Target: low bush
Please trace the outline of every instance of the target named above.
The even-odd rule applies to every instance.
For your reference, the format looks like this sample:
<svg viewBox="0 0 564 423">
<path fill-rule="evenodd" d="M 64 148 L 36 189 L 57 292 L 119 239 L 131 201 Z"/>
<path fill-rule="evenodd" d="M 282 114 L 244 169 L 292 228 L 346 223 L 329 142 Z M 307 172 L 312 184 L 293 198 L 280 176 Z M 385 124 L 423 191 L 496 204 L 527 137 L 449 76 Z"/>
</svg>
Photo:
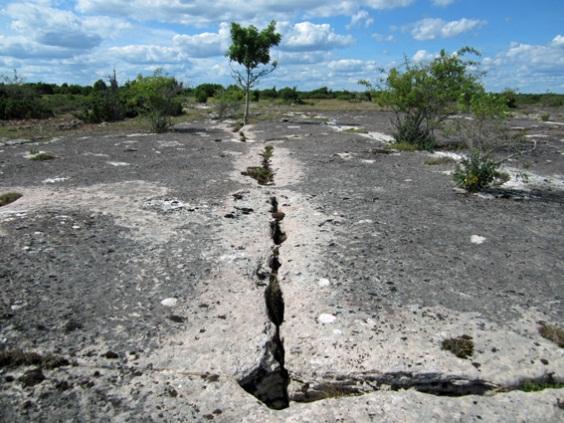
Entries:
<svg viewBox="0 0 564 423">
<path fill-rule="evenodd" d="M 499 171 L 500 163 L 495 161 L 483 153 L 478 150 L 473 150 L 469 157 L 462 160 L 456 167 L 453 177 L 456 184 L 460 187 L 465 189 L 470 192 L 478 192 L 492 185 L 498 185 L 507 181 L 509 176 Z"/>
</svg>

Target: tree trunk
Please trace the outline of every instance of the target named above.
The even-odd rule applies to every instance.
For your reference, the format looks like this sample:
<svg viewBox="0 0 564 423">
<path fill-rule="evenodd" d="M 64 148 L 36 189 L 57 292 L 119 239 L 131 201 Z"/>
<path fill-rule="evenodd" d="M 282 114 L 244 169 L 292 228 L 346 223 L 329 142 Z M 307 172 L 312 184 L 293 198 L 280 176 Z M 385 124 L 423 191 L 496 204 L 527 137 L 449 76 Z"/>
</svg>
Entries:
<svg viewBox="0 0 564 423">
<path fill-rule="evenodd" d="M 247 76 L 245 90 L 245 108 L 243 121 L 243 125 L 247 125 L 248 121 L 249 114 L 250 92 L 250 77 L 251 77 L 250 73 L 250 69 L 247 68 Z"/>
</svg>

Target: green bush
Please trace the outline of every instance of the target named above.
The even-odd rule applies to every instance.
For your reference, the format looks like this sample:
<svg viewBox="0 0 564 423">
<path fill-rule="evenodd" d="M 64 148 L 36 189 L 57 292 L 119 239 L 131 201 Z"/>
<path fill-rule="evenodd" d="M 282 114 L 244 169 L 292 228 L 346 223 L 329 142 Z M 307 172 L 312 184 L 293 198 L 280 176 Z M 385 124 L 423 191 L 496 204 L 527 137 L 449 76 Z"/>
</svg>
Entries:
<svg viewBox="0 0 564 423">
<path fill-rule="evenodd" d="M 448 116 L 457 111 L 459 104 L 467 105 L 475 92 L 483 90 L 476 77 L 470 73 L 469 69 L 475 62 L 463 60 L 464 53 L 478 53 L 470 48 L 464 48 L 453 54 L 448 54 L 442 49 L 440 55 L 428 64 L 413 64 L 406 60 L 405 69 L 401 69 L 397 67 L 391 69 L 384 80 L 383 89 L 377 91 L 368 81 L 359 81 L 373 92 L 373 97 L 378 100 L 380 104 L 391 108 L 395 116 L 392 122 L 395 128 L 394 136 L 397 142 L 416 144 L 421 149 L 431 149 L 435 142 L 435 130 L 439 129 Z"/>
<path fill-rule="evenodd" d="M 139 76 L 132 82 L 127 85 L 126 96 L 128 105 L 140 113 L 147 115 L 150 121 L 153 132 L 163 132 L 167 131 L 171 124 L 171 117 L 182 114 L 182 103 L 181 99 L 178 95 L 182 92 L 182 84 L 178 82 L 175 78 L 164 75 L 158 70 L 152 76 L 148 77 Z"/>
<path fill-rule="evenodd" d="M 460 187 L 465 189 L 470 192 L 478 192 L 490 186 L 495 183 L 500 184 L 507 181 L 507 175 L 499 172 L 499 168 L 500 164 L 478 150 L 473 150 L 468 158 L 463 159 L 456 167 L 453 177 L 456 184 Z"/>
<path fill-rule="evenodd" d="M 21 119 L 41 119 L 53 116 L 52 110 L 44 103 L 39 95 L 30 87 L 18 83 L 12 84 L 6 84 L 2 83 L 0 86 L 0 120 Z"/>
</svg>

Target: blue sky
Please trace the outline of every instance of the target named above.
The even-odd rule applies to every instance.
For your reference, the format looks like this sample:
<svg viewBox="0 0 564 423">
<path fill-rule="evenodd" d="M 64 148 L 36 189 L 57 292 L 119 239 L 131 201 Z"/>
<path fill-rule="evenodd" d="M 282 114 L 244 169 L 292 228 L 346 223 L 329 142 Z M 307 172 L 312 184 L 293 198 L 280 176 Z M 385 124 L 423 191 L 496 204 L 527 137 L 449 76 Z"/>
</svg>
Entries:
<svg viewBox="0 0 564 423">
<path fill-rule="evenodd" d="M 10 74 L 15 68 L 27 81 L 64 82 L 89 84 L 108 75 L 115 68 L 121 82 L 141 74 L 149 74 L 159 68 L 192 86 L 205 82 L 232 83 L 230 66 L 224 54 L 229 44 L 229 24 L 233 21 L 262 27 L 274 18 L 283 37 L 281 45 L 271 53 L 279 63 L 278 70 L 260 83 L 261 87 L 296 86 L 302 90 L 326 86 L 333 88 L 358 89 L 358 79 L 376 80 L 379 68 L 387 69 L 402 62 L 405 56 L 414 62 L 431 60 L 442 47 L 451 53 L 464 46 L 476 47 L 482 54 L 482 69 L 487 72 L 484 81 L 488 89 L 496 91 L 511 88 L 524 92 L 564 92 L 564 0 L 349 0 L 328 2 L 323 0 L 0 0 L 0 74 Z"/>
</svg>

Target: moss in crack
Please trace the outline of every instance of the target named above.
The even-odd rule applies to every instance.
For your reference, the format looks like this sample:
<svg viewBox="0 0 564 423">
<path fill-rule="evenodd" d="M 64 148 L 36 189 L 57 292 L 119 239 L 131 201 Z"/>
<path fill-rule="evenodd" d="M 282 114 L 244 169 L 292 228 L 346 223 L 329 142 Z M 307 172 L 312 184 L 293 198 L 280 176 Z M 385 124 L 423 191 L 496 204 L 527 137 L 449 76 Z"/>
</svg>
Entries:
<svg viewBox="0 0 564 423">
<path fill-rule="evenodd" d="M 546 322 L 541 321 L 538 328 L 540 335 L 556 344 L 561 348 L 564 348 L 564 330 L 556 325 L 547 324 Z"/>
<path fill-rule="evenodd" d="M 455 338 L 449 338 L 442 341 L 442 349 L 446 350 L 451 352 L 458 357 L 464 359 L 469 357 L 473 355 L 474 345 L 471 336 L 467 335 L 463 335 Z"/>
<path fill-rule="evenodd" d="M 0 207 L 4 206 L 13 202 L 17 200 L 22 197 L 22 193 L 13 192 L 9 192 L 0 195 Z"/>
</svg>

